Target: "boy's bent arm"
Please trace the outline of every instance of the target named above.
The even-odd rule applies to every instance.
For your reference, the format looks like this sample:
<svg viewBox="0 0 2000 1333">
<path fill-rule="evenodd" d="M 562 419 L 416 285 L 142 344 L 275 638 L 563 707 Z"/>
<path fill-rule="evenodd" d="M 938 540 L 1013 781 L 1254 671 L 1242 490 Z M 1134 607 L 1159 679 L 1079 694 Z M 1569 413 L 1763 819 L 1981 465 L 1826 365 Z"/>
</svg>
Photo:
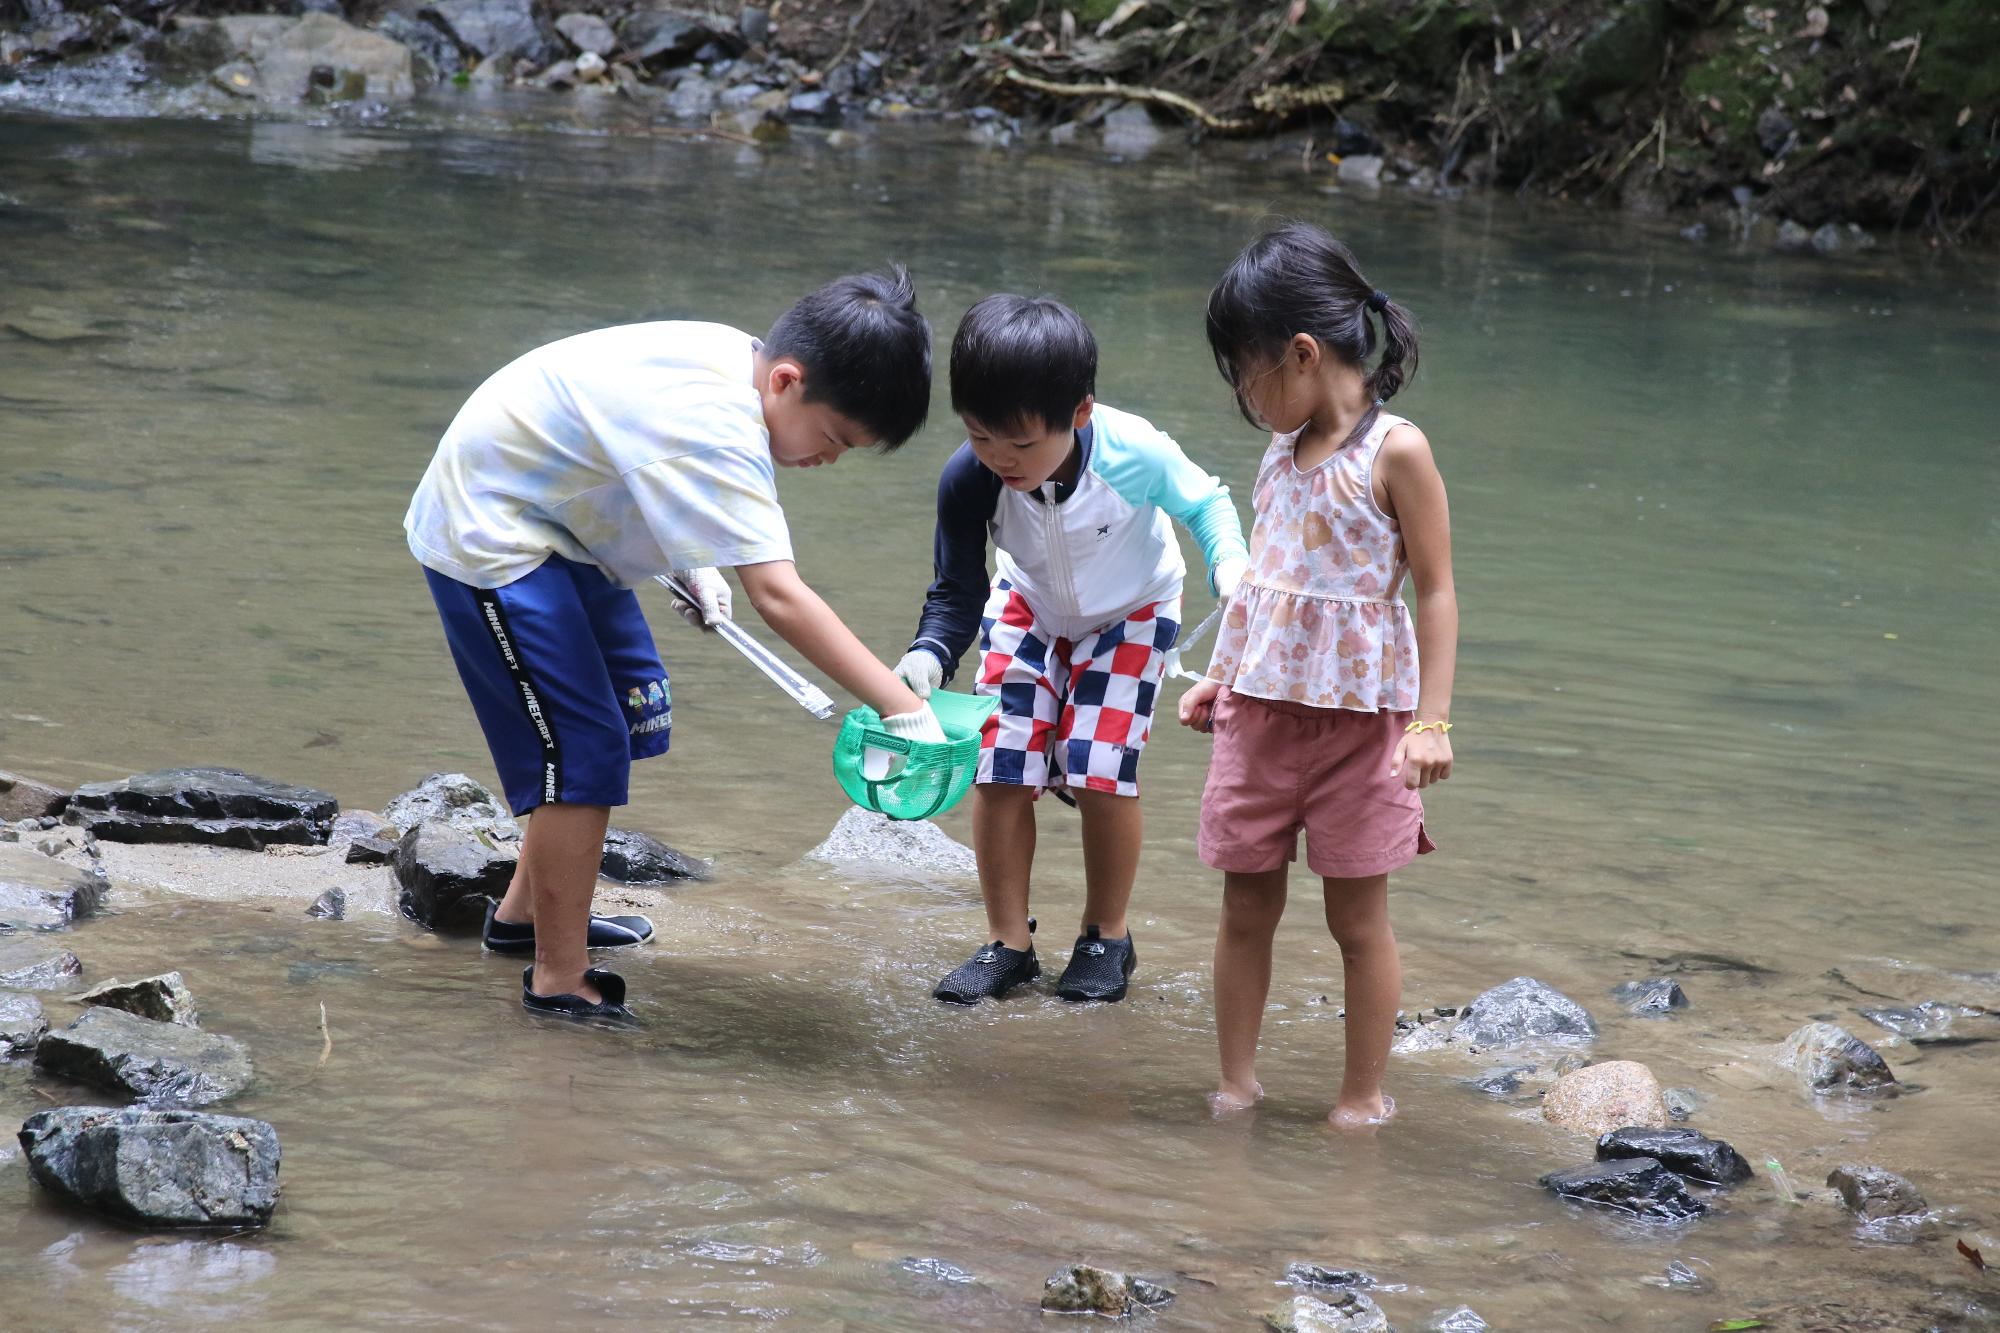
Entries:
<svg viewBox="0 0 2000 1333">
<path fill-rule="evenodd" d="M 918 711 L 925 704 L 861 643 L 824 601 L 799 576 L 791 560 L 737 567 L 737 575 L 750 601 L 766 624 L 817 668 L 885 718 Z"/>
<path fill-rule="evenodd" d="M 1209 570 L 1210 591 L 1219 592 L 1215 573 L 1230 560 L 1248 564 L 1248 548 L 1227 486 L 1193 462 L 1170 436 L 1156 431 L 1150 440 L 1117 440 L 1112 456 L 1103 459 L 1104 475 L 1129 502 L 1154 504 L 1188 529 L 1201 548 Z"/>
<path fill-rule="evenodd" d="M 988 526 L 995 512 L 1001 484 L 997 476 L 979 464 L 969 444 L 962 444 L 946 463 L 938 486 L 933 578 L 911 649 L 923 649 L 938 657 L 946 682 L 955 674 L 958 662 L 977 636 L 988 591 L 987 552 Z"/>
</svg>

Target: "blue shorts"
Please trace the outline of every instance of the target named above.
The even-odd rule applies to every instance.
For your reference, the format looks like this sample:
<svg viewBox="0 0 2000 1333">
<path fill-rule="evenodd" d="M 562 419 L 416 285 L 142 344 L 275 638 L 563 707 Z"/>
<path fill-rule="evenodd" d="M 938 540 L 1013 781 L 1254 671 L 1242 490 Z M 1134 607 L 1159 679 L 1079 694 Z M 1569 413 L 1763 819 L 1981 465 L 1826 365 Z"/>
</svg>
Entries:
<svg viewBox="0 0 2000 1333">
<path fill-rule="evenodd" d="M 507 801 L 515 816 L 552 802 L 615 806 L 627 803 L 631 761 L 663 753 L 669 749 L 672 709 L 668 678 L 634 592 L 614 585 L 599 569 L 552 554 L 538 569 L 498 589 L 474 588 L 427 568 L 425 574 L 443 622 L 447 642 L 486 739 Z"/>
</svg>

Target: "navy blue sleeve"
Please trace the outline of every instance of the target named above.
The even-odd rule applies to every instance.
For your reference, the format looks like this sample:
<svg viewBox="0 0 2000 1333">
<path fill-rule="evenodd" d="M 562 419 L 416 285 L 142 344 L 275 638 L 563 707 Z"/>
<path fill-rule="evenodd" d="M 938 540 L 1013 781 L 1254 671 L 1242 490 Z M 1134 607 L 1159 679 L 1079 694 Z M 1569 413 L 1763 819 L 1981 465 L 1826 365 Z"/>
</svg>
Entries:
<svg viewBox="0 0 2000 1333">
<path fill-rule="evenodd" d="M 912 648 L 922 648 L 936 655 L 944 668 L 944 679 L 949 683 L 961 657 L 977 636 L 988 589 L 986 558 L 990 522 L 995 514 L 1002 484 L 999 477 L 979 463 L 968 441 L 957 449 L 948 461 L 939 480 L 934 548 L 934 580 L 930 588 Z"/>
</svg>

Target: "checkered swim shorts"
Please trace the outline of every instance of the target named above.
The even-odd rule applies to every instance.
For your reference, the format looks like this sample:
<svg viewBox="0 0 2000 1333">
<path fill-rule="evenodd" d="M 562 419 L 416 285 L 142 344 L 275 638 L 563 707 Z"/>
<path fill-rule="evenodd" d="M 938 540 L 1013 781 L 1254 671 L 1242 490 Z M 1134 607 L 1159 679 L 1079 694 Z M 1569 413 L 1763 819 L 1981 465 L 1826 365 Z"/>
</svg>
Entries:
<svg viewBox="0 0 2000 1333">
<path fill-rule="evenodd" d="M 995 582 L 983 612 L 978 694 L 999 697 L 999 707 L 985 724 L 976 782 L 1045 788 L 1072 787 L 1136 797 L 1138 759 L 1149 735 L 1167 650 L 1179 635 L 1180 599 L 1175 597 L 1142 606 L 1121 619 L 1096 628 L 1074 641 L 1052 634 L 1007 579 Z"/>
</svg>

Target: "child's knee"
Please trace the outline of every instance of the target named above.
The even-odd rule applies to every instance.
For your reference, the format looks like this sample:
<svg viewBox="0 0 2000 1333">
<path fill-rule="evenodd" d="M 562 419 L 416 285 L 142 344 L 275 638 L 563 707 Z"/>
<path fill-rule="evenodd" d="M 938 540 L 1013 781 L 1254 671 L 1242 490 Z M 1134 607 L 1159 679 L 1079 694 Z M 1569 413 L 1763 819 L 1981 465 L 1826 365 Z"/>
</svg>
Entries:
<svg viewBox="0 0 2000 1333">
<path fill-rule="evenodd" d="M 1236 935 L 1270 934 L 1275 931 L 1285 906 L 1285 894 L 1282 886 L 1230 882 L 1225 884 L 1221 925 L 1225 932 Z"/>
</svg>

